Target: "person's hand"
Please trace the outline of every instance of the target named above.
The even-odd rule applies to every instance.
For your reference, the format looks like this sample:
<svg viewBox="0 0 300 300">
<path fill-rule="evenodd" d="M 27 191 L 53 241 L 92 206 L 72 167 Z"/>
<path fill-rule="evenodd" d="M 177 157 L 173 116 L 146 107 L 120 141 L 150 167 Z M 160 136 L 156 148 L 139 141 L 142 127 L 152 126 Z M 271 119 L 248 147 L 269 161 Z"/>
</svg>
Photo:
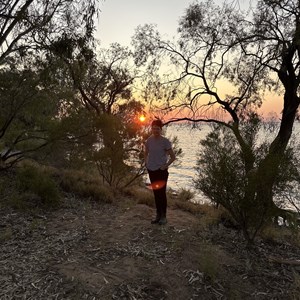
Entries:
<svg viewBox="0 0 300 300">
<path fill-rule="evenodd" d="M 165 164 L 161 166 L 160 169 L 161 170 L 166 170 L 168 168 L 168 164 Z"/>
</svg>

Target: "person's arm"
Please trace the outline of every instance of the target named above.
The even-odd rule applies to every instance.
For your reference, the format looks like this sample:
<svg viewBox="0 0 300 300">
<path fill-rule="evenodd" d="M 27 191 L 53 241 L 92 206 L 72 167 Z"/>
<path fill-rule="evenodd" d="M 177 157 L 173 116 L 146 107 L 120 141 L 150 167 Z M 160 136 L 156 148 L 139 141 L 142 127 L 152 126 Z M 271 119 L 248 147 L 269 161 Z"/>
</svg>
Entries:
<svg viewBox="0 0 300 300">
<path fill-rule="evenodd" d="M 146 167 L 147 165 L 149 151 L 146 145 L 144 147 L 144 161 Z"/>
<path fill-rule="evenodd" d="M 172 148 L 166 151 L 169 157 L 169 159 L 167 163 L 160 168 L 162 170 L 164 170 L 168 168 L 174 161 L 176 159 L 175 154 Z"/>
</svg>

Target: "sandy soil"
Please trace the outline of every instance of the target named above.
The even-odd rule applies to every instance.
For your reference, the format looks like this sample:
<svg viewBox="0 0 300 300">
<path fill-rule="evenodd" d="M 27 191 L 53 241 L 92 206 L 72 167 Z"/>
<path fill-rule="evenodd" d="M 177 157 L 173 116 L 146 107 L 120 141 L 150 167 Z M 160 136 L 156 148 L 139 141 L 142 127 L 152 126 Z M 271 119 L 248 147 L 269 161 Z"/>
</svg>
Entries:
<svg viewBox="0 0 300 300">
<path fill-rule="evenodd" d="M 240 234 L 236 231 L 219 225 L 207 229 L 200 224 L 201 217 L 176 209 L 168 209 L 168 224 L 164 226 L 149 224 L 155 210 L 145 205 L 103 205 L 70 199 L 64 208 L 48 212 L 17 212 L 1 208 L 0 231 L 0 299 L 170 299 L 300 299 L 300 264 L 295 263 L 300 259 L 300 250 L 289 244 L 268 243 L 259 241 L 255 250 L 247 250 Z M 277 259 L 284 258 L 285 262 Z"/>
</svg>

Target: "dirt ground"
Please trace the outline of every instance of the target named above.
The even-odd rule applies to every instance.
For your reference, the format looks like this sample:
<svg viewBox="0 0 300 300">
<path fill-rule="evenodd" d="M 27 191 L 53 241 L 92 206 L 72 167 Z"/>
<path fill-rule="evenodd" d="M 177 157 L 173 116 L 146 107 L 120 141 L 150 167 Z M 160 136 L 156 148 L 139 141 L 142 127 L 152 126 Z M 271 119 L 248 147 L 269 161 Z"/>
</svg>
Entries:
<svg viewBox="0 0 300 300">
<path fill-rule="evenodd" d="M 67 204 L 58 210 L 47 212 L 16 212 L 3 207 L 0 212 L 0 299 L 156 299 L 176 299 L 180 300 L 193 299 L 300 299 L 300 250 L 293 245 L 259 241 L 255 249 L 247 250 L 240 233 L 221 224 L 206 228 L 201 225 L 201 216 L 196 216 L 178 209 L 168 209 L 168 224 L 164 226 L 149 224 L 155 210 L 145 205 L 126 205 L 98 204 L 69 198 Z"/>
</svg>

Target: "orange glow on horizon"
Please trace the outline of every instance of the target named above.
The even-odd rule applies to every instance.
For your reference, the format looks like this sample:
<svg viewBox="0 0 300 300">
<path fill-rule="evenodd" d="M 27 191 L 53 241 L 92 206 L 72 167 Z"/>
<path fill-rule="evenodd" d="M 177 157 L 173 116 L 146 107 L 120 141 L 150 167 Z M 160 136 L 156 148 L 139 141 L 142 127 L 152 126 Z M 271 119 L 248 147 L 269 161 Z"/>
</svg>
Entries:
<svg viewBox="0 0 300 300">
<path fill-rule="evenodd" d="M 137 115 L 136 119 L 140 126 L 143 125 L 149 125 L 154 118 L 158 117 L 165 123 L 175 120 L 184 118 L 199 119 L 214 119 L 226 122 L 231 121 L 229 113 L 222 109 L 217 104 L 209 106 L 208 104 L 211 99 L 204 95 L 198 103 L 198 107 L 192 110 L 187 107 L 184 108 L 180 107 L 178 109 L 170 110 L 163 109 L 159 110 L 159 104 L 155 110 L 145 105 L 144 112 Z M 283 109 L 283 95 L 276 92 L 266 92 L 262 95 L 263 101 L 261 107 L 257 108 L 257 112 L 263 119 L 267 120 L 271 117 L 275 116 L 275 118 L 279 120 Z M 237 93 L 232 86 L 226 81 L 220 81 L 219 92 L 221 99 L 226 99 L 226 95 L 233 95 Z M 180 104 L 181 98 L 177 100 L 173 100 L 175 104 Z"/>
</svg>

